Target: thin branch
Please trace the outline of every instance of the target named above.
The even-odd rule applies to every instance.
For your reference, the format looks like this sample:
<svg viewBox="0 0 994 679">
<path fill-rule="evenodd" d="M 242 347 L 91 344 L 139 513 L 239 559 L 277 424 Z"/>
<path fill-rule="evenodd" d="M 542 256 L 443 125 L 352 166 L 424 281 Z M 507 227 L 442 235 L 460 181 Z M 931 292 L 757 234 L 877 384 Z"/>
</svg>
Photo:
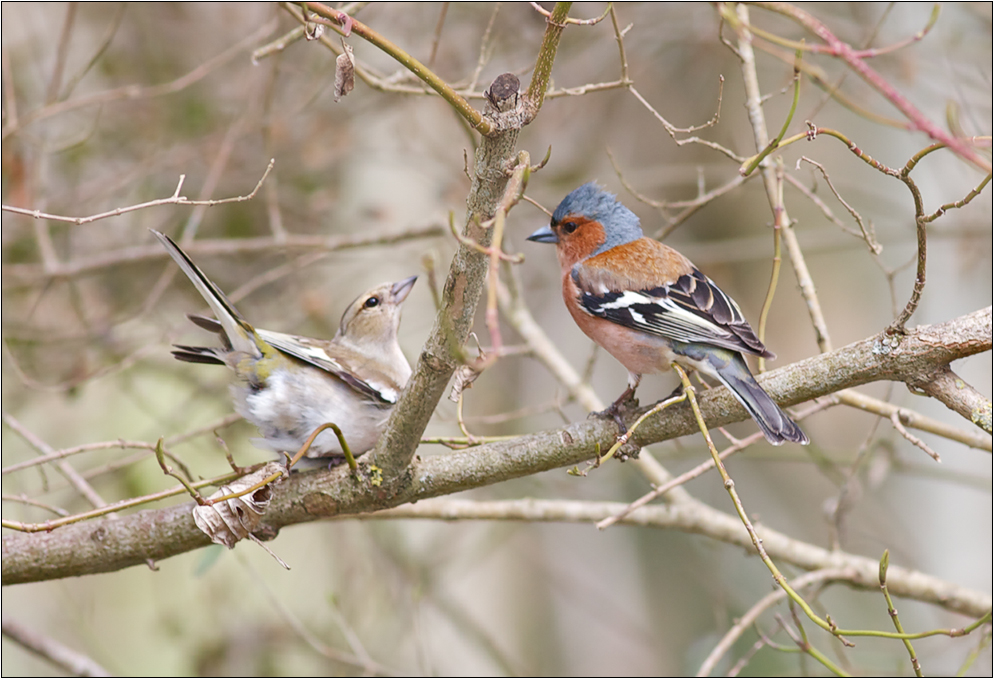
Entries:
<svg viewBox="0 0 994 679">
<path fill-rule="evenodd" d="M 992 452 L 992 441 L 990 436 L 973 430 L 961 430 L 929 417 L 866 395 L 851 389 L 845 389 L 834 394 L 830 397 L 843 404 L 863 410 L 888 419 L 897 414 L 902 424 L 981 450 Z M 910 384 L 919 384 L 919 378 L 911 378 Z"/>
<path fill-rule="evenodd" d="M 463 91 L 472 91 L 476 89 L 479 78 L 488 59 L 488 55 L 490 51 L 493 30 L 500 8 L 500 3 L 495 3 L 486 27 L 480 41 L 480 48 L 476 66 L 473 72 L 469 78 L 466 86 Z"/>
<path fill-rule="evenodd" d="M 301 25 L 261 47 L 255 49 L 252 53 L 251 58 L 253 64 L 257 64 L 262 60 L 274 54 L 279 54 L 291 45 L 305 37 L 305 27 Z"/>
<path fill-rule="evenodd" d="M 83 78 L 97 63 L 109 47 L 122 22 L 128 3 L 121 2 L 107 30 L 101 39 L 96 50 L 91 57 L 65 85 L 59 95 L 58 100 L 64 100 L 68 97 Z"/>
<path fill-rule="evenodd" d="M 719 81 L 719 88 L 715 115 L 710 120 L 703 124 L 686 128 L 680 128 L 675 126 L 658 113 L 633 86 L 628 86 L 629 90 L 644 107 L 651 112 L 656 119 L 661 123 L 666 131 L 678 146 L 694 143 L 702 145 L 717 151 L 740 163 L 742 158 L 729 149 L 717 143 L 696 136 L 679 139 L 675 136 L 679 133 L 690 133 L 716 125 L 720 118 L 720 108 L 724 81 L 722 77 Z"/>
<path fill-rule="evenodd" d="M 568 2 L 557 2 L 552 12 L 547 18 L 547 25 L 534 67 L 532 79 L 525 97 L 525 103 L 526 109 L 523 123 L 526 124 L 536 117 L 543 104 L 544 99 L 548 96 L 549 83 L 561 36 L 566 24 L 568 13 L 572 3 Z"/>
<path fill-rule="evenodd" d="M 40 508 L 55 514 L 60 517 L 69 516 L 70 512 L 60 507 L 57 507 L 29 498 L 23 494 L 18 496 L 14 496 L 2 495 L 2 501 L 5 502 L 20 504 Z"/>
<path fill-rule="evenodd" d="M 787 595 L 783 589 L 777 589 L 756 603 L 742 616 L 737 619 L 735 623 L 725 634 L 698 669 L 696 676 L 701 677 L 710 676 L 723 656 L 728 653 L 743 633 L 754 625 L 762 613 L 786 599 Z M 793 589 L 800 590 L 815 584 L 848 581 L 851 577 L 853 572 L 847 570 L 830 568 L 810 572 L 791 581 L 790 584 Z"/>
<path fill-rule="evenodd" d="M 912 435 L 907 431 L 901 422 L 899 413 L 896 412 L 892 414 L 890 419 L 895 429 L 907 440 L 924 451 L 937 462 L 941 462 L 940 456 L 919 438 Z"/>
<path fill-rule="evenodd" d="M 1 206 L 3 211 L 35 218 L 81 225 L 135 211 L 163 205 L 179 205 L 211 207 L 222 204 L 240 202 L 251 200 L 259 190 L 271 171 L 275 163 L 273 158 L 255 187 L 249 194 L 222 199 L 210 200 L 190 200 L 180 194 L 187 175 L 181 175 L 173 194 L 167 198 L 158 199 L 138 204 L 116 208 L 112 210 L 84 217 L 71 217 L 46 213 L 36 210 L 5 205 Z"/>
<path fill-rule="evenodd" d="M 72 676 L 93 677 L 108 677 L 113 676 L 91 658 L 66 646 L 58 641 L 28 628 L 12 618 L 5 615 L 2 622 L 2 632 L 4 637 L 43 658 Z"/>
<path fill-rule="evenodd" d="M 65 460 L 60 460 L 56 466 L 56 468 L 76 490 L 82 496 L 94 507 L 101 509 L 108 505 L 87 481 Z M 34 449 L 47 456 L 51 455 L 55 452 L 52 447 L 29 430 L 16 419 L 7 413 L 2 414 L 3 423 L 14 431 Z"/>
<path fill-rule="evenodd" d="M 613 3 L 609 2 L 603 14 L 598 17 L 587 19 L 579 19 L 568 17 L 560 20 L 566 24 L 588 26 L 595 25 L 603 20 L 613 9 Z M 540 14 L 550 20 L 552 19 L 553 13 L 544 9 L 537 2 L 528 3 Z"/>
<path fill-rule="evenodd" d="M 831 351 L 832 346 L 828 329 L 811 274 L 785 206 L 779 198 L 781 191 L 778 187 L 775 169 L 769 163 L 761 163 L 760 168 L 768 200 L 775 219 L 780 226 L 778 230 L 797 278 L 799 287 L 817 335 L 818 346 L 822 352 Z M 765 117 L 760 101 L 761 95 L 751 35 L 746 29 L 739 32 L 739 40 L 736 50 L 741 62 L 740 66 L 747 95 L 746 106 L 753 132 L 756 148 L 760 151 L 768 146 L 769 140 Z M 748 6 L 741 4 L 737 6 L 735 19 L 745 26 L 749 24 Z"/>
<path fill-rule="evenodd" d="M 46 95 L 44 101 L 46 105 L 50 105 L 57 100 L 68 55 L 69 47 L 74 26 L 78 2 L 69 2 L 60 35 L 56 41 L 56 58 L 52 74 L 49 80 Z"/>
<path fill-rule="evenodd" d="M 61 518 L 33 524 L 3 520 L 3 527 L 26 534 L 47 534 L 58 528 L 72 526 L 88 522 L 96 518 L 107 517 L 121 510 L 133 508 L 186 493 L 203 487 L 220 485 L 239 478 L 241 473 L 230 473 L 218 477 L 178 486 L 165 490 L 104 505 L 97 509 Z M 141 559 L 138 563 L 144 563 L 150 556 Z"/>
<path fill-rule="evenodd" d="M 249 253 L 269 254 L 275 251 L 288 251 L 299 250 L 329 252 L 380 245 L 389 245 L 414 239 L 439 237 L 444 234 L 444 227 L 438 223 L 390 233 L 370 234 L 363 233 L 338 236 L 304 235 L 290 234 L 278 242 L 273 236 L 234 239 L 198 240 L 183 248 L 191 255 L 208 256 L 236 256 Z M 3 269 L 4 276 L 16 283 L 30 283 L 56 277 L 66 278 L 83 275 L 129 263 L 138 263 L 150 260 L 156 261 L 168 258 L 168 254 L 158 244 L 123 248 L 61 264 L 56 270 L 47 271 L 37 265 L 6 265 Z"/>
<path fill-rule="evenodd" d="M 676 487 L 681 486 L 715 468 L 715 460 L 710 458 L 704 462 L 672 479 L 668 482 L 654 489 L 628 505 L 625 510 L 600 522 L 596 526 L 599 530 L 603 530 L 618 522 L 631 512 L 670 492 Z M 729 457 L 746 449 L 753 444 L 764 440 L 764 435 L 760 430 L 743 439 L 735 442 L 719 454 L 718 458 L 723 461 Z M 795 420 L 802 420 L 807 417 L 823 410 L 835 404 L 825 401 L 806 409 L 802 412 L 792 415 Z"/>
<path fill-rule="evenodd" d="M 449 2 L 443 2 L 439 14 L 432 40 L 431 52 L 427 64 L 428 68 L 433 68 L 441 40 L 441 36 L 449 6 Z"/>
<path fill-rule="evenodd" d="M 426 66 L 395 44 L 368 26 L 340 11 L 322 3 L 309 2 L 305 4 L 309 10 L 317 15 L 310 18 L 331 27 L 345 37 L 353 33 L 364 39 L 390 56 L 433 89 L 457 111 L 475 129 L 485 136 L 493 132 L 490 123 L 450 86 Z"/>
<path fill-rule="evenodd" d="M 865 55 L 854 49 L 848 44 L 840 40 L 822 23 L 810 14 L 795 6 L 778 2 L 756 2 L 756 6 L 787 16 L 822 40 L 827 46 L 827 53 L 838 58 L 904 114 L 916 129 L 926 133 L 933 139 L 947 146 L 959 156 L 984 172 L 989 174 L 992 169 L 989 161 L 976 154 L 969 144 L 962 139 L 952 136 L 930 120 L 915 107 L 882 76 L 864 62 Z M 731 13 L 727 13 L 726 20 L 730 20 Z"/>
<path fill-rule="evenodd" d="M 475 501 L 440 497 L 373 513 L 339 516 L 336 520 L 369 520 L 405 518 L 448 520 L 480 520 L 571 523 L 592 523 L 618 512 L 622 507 L 620 503 L 529 499 L 501 501 Z M 875 560 L 838 551 L 827 550 L 796 541 L 773 529 L 763 527 L 763 543 L 771 556 L 813 571 L 824 569 L 837 578 L 861 589 L 878 590 L 879 563 Z M 622 521 L 625 525 L 671 529 L 703 534 L 726 543 L 744 547 L 753 546 L 738 519 L 694 502 L 687 504 L 656 505 L 641 508 Z M 990 613 L 990 595 L 979 591 L 973 591 L 943 582 L 926 574 L 892 566 L 887 577 L 893 594 L 933 603 L 981 619 Z M 973 598 L 969 605 L 945 606 L 940 593 L 953 592 Z M 924 633 L 930 635 L 962 636 L 963 629 L 945 629 Z M 812 581 L 805 577 L 790 582 L 805 587 L 820 578 L 812 575 Z M 898 572 L 903 579 L 903 591 L 898 594 L 895 577 Z M 898 636 L 882 632 L 881 636 Z"/>
</svg>

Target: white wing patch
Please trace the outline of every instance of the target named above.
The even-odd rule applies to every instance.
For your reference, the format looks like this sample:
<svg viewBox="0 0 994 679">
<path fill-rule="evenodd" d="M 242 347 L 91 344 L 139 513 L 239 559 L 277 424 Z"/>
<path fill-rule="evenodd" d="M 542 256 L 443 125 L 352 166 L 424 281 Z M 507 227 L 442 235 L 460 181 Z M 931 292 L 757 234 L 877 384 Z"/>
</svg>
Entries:
<svg viewBox="0 0 994 679">
<path fill-rule="evenodd" d="M 644 293 L 632 291 L 624 291 L 616 296 L 613 301 L 605 301 L 598 305 L 602 309 L 623 309 L 638 304 L 650 304 L 659 302 L 660 298 L 650 296 Z M 610 295 L 610 292 L 605 285 L 601 284 L 598 290 L 605 296 Z"/>
<path fill-rule="evenodd" d="M 628 290 L 620 293 L 609 293 L 601 298 L 584 292 L 581 298 L 581 305 L 591 314 L 634 329 L 686 343 L 707 342 L 740 351 L 742 347 L 737 337 L 730 331 L 689 310 L 665 296 L 650 295 L 646 290 L 639 292 Z"/>
</svg>

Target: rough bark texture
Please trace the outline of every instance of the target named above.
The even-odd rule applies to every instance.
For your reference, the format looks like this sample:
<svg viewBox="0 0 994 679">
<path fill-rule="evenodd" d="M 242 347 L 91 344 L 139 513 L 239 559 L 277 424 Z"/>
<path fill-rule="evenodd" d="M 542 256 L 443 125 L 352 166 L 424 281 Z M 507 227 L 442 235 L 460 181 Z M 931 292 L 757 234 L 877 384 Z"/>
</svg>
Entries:
<svg viewBox="0 0 994 679">
<path fill-rule="evenodd" d="M 452 262 L 442 292 L 442 307 L 438 311 L 432 332 L 423 349 L 414 372 L 373 454 L 377 464 L 383 468 L 388 487 L 396 480 L 403 485 L 407 482 L 405 471 L 414 455 L 418 442 L 453 373 L 461 363 L 451 348 L 463 346 L 469 335 L 486 278 L 488 258 L 478 250 L 461 244 Z M 490 244 L 491 230 L 480 225 L 493 218 L 510 176 L 510 169 L 516 156 L 516 143 L 523 119 L 522 99 L 518 94 L 518 79 L 510 74 L 503 74 L 496 79 L 490 89 L 485 117 L 492 121 L 494 133 L 483 138 L 476 152 L 473 182 L 467 202 L 467 215 L 463 236 L 486 247 Z"/>
</svg>

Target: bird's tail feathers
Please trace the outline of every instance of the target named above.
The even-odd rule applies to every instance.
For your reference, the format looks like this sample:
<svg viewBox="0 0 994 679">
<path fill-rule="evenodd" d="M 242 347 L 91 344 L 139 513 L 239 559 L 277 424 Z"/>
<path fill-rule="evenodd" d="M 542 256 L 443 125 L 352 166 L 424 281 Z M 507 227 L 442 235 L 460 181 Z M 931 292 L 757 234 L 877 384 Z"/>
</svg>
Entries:
<svg viewBox="0 0 994 679">
<path fill-rule="evenodd" d="M 262 354 L 253 327 L 244 320 L 224 294 L 171 238 L 157 231 L 151 231 L 157 237 L 208 304 L 219 323 L 230 349 L 261 358 Z"/>
<path fill-rule="evenodd" d="M 226 365 L 225 361 L 220 358 L 217 353 L 218 349 L 207 347 L 199 347 L 183 345 L 174 345 L 174 350 L 170 353 L 178 360 L 186 362 L 216 365 Z"/>
<path fill-rule="evenodd" d="M 782 410 L 762 388 L 749 371 L 742 357 L 738 355 L 728 364 L 717 370 L 718 377 L 746 409 L 759 426 L 768 441 L 774 445 L 780 445 L 787 441 L 805 445 L 809 444 L 809 439 L 795 422 Z"/>
</svg>

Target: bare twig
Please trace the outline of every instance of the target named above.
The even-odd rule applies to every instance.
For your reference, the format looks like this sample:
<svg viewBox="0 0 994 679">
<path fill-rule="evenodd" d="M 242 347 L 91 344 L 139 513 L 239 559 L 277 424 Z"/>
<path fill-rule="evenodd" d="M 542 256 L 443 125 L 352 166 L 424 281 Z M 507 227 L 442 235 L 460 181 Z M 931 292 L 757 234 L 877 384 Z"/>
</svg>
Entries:
<svg viewBox="0 0 994 679">
<path fill-rule="evenodd" d="M 5 615 L 2 624 L 2 631 L 4 637 L 45 659 L 57 667 L 65 671 L 71 676 L 94 677 L 108 677 L 112 676 L 109 672 L 89 657 L 64 645 L 56 640 L 29 629 L 14 619 Z"/>
<path fill-rule="evenodd" d="M 55 63 L 52 73 L 48 83 L 47 92 L 44 100 L 46 105 L 50 105 L 56 101 L 61 87 L 63 73 L 65 68 L 71 37 L 73 31 L 78 3 L 72 2 L 67 5 L 66 13 L 63 23 L 61 33 L 56 42 L 57 47 Z"/>
<path fill-rule="evenodd" d="M 896 414 L 904 425 L 949 439 L 980 450 L 992 451 L 992 441 L 990 435 L 985 435 L 974 430 L 961 430 L 934 419 L 874 398 L 851 389 L 845 389 L 834 394 L 830 397 L 844 404 L 890 419 Z M 917 380 L 913 379 L 912 383 L 917 384 Z"/>
<path fill-rule="evenodd" d="M 877 240 L 875 234 L 872 229 L 872 225 L 868 228 L 865 224 L 860 214 L 848 203 L 844 200 L 835 187 L 823 165 L 803 155 L 798 162 L 798 164 L 802 161 L 809 163 L 819 170 L 832 192 L 839 201 L 853 217 L 859 226 L 862 237 L 870 251 L 875 254 L 880 254 L 882 247 Z"/>
<path fill-rule="evenodd" d="M 723 656 L 728 652 L 743 633 L 755 624 L 761 614 L 786 599 L 787 595 L 783 589 L 777 589 L 758 601 L 742 616 L 737 619 L 735 623 L 725 634 L 698 669 L 696 676 L 701 677 L 710 676 Z M 815 584 L 827 583 L 835 581 L 847 581 L 853 573 L 843 569 L 824 569 L 810 572 L 791 581 L 791 587 L 796 590 L 800 590 Z"/>
<path fill-rule="evenodd" d="M 118 7 L 106 31 L 90 59 L 75 73 L 62 89 L 58 97 L 60 101 L 68 98 L 78 84 L 100 59 L 109 47 L 121 24 L 127 7 L 127 3 L 121 2 Z"/>
<path fill-rule="evenodd" d="M 67 461 L 60 459 L 56 465 L 57 469 L 76 490 L 81 495 L 94 507 L 101 509 L 108 505 L 93 488 Z M 3 423 L 8 426 L 36 450 L 44 455 L 49 456 L 55 452 L 53 448 L 24 426 L 8 413 L 3 413 Z"/>
<path fill-rule="evenodd" d="M 336 236 L 289 234 L 278 242 L 273 236 L 234 239 L 198 240 L 183 248 L 191 255 L 210 256 L 234 256 L 249 253 L 270 253 L 277 249 L 328 252 L 379 245 L 389 245 L 408 240 L 442 236 L 445 228 L 439 224 L 430 224 L 389 233 L 370 234 L 362 233 Z M 3 267 L 3 273 L 10 281 L 27 282 L 55 277 L 72 277 L 82 275 L 123 264 L 168 258 L 168 253 L 156 244 L 123 248 L 61 264 L 55 270 L 46 270 L 36 265 L 8 265 Z"/>
<path fill-rule="evenodd" d="M 310 19 L 326 24 L 344 36 L 354 34 L 364 39 L 389 55 L 404 67 L 421 79 L 444 99 L 480 133 L 486 135 L 492 132 L 491 123 L 482 116 L 457 92 L 421 62 L 370 27 L 342 12 L 325 4 L 316 2 L 307 2 L 306 7 L 316 14 Z"/>
<path fill-rule="evenodd" d="M 828 329 L 807 263 L 793 228 L 786 208 L 778 198 L 780 194 L 775 170 L 770 163 L 761 163 L 760 169 L 769 202 L 776 221 L 780 226 L 778 231 L 783 241 L 796 275 L 802 296 L 806 302 L 811 320 L 817 334 L 818 346 L 822 352 L 830 351 L 832 346 Z M 747 96 L 747 110 L 752 128 L 757 150 L 765 149 L 769 143 L 765 116 L 760 103 L 761 95 L 751 37 L 746 29 L 741 32 L 736 50 L 741 60 L 741 68 Z M 749 22 L 748 6 L 739 4 L 736 11 L 738 19 L 746 26 Z"/>
<path fill-rule="evenodd" d="M 941 462 L 940 456 L 919 438 L 912 435 L 906 430 L 900 420 L 900 416 L 898 412 L 894 412 L 890 419 L 895 429 L 910 442 L 920 448 L 937 462 Z"/>
<path fill-rule="evenodd" d="M 977 155 L 973 148 L 963 140 L 952 136 L 930 120 L 915 107 L 884 78 L 863 61 L 867 54 L 861 53 L 836 37 L 827 26 L 805 11 L 786 3 L 772 2 L 756 2 L 756 6 L 787 16 L 811 32 L 825 43 L 826 47 L 825 53 L 837 57 L 873 88 L 900 110 L 916 129 L 926 133 L 932 138 L 947 146 L 959 156 L 986 173 L 991 172 L 991 165 L 989 161 Z M 735 17 L 730 12 L 726 12 L 726 21 Z M 742 23 L 748 24 L 747 17 Z"/>
<path fill-rule="evenodd" d="M 180 194 L 187 175 L 181 175 L 175 190 L 170 197 L 118 208 L 101 213 L 84 217 L 71 217 L 46 213 L 36 210 L 5 205 L 1 206 L 4 211 L 35 218 L 81 225 L 135 211 L 163 205 L 181 205 L 210 207 L 222 204 L 240 202 L 251 200 L 255 196 L 275 164 L 275 159 L 271 159 L 265 171 L 254 189 L 248 194 L 228 198 L 211 200 L 190 200 Z"/>
<path fill-rule="evenodd" d="M 631 512 L 668 493 L 675 488 L 684 484 L 702 475 L 715 467 L 715 462 L 712 458 L 704 462 L 672 479 L 668 482 L 655 488 L 627 506 L 624 511 L 597 523 L 596 528 L 603 530 L 618 522 Z M 733 455 L 746 449 L 751 445 L 765 439 L 760 430 L 743 439 L 735 442 L 719 454 L 719 459 L 724 460 Z M 826 401 L 814 405 L 797 414 L 792 415 L 795 420 L 801 420 L 834 404 Z"/>
</svg>

